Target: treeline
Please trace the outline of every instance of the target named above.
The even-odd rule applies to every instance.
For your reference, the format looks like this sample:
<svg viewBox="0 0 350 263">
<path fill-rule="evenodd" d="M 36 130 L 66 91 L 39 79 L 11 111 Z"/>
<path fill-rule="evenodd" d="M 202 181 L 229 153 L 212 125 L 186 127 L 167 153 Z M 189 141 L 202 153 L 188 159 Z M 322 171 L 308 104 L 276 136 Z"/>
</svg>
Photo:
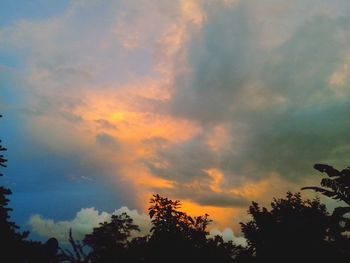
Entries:
<svg viewBox="0 0 350 263">
<path fill-rule="evenodd" d="M 247 212 L 251 215 L 251 221 L 241 224 L 241 230 L 248 243 L 245 248 L 230 241 L 224 241 L 221 236 L 209 237 L 208 228 L 211 222 L 207 214 L 197 217 L 193 217 L 181 211 L 180 201 L 175 201 L 155 194 L 150 201 L 149 214 L 152 226 L 149 235 L 134 238 L 134 233 L 140 230 L 131 217 L 125 213 L 118 215 L 113 215 L 110 221 L 102 223 L 82 240 L 75 240 L 70 230 L 69 237 L 70 249 L 62 249 L 54 237 L 49 239 L 46 243 L 36 242 L 28 240 L 28 232 L 20 232 L 18 226 L 9 219 L 8 196 L 12 191 L 0 186 L 0 262 L 19 263 L 54 263 L 58 262 L 77 263 L 100 263 L 129 262 L 133 263 L 188 262 L 258 263 L 267 262 L 319 262 L 336 263 L 349 262 L 350 257 L 350 219 L 346 216 L 350 211 L 350 168 L 339 171 L 328 165 L 316 164 L 314 168 L 328 175 L 320 181 L 320 186 L 304 187 L 303 190 L 313 190 L 333 199 L 340 201 L 343 205 L 334 209 L 332 213 L 328 212 L 325 205 L 321 203 L 319 198 L 303 200 L 300 194 L 288 192 L 284 198 L 273 199 L 270 210 L 253 201 Z M 6 167 L 6 158 L 0 154 L 0 166 Z M 0 152 L 7 151 L 0 144 Z"/>
</svg>

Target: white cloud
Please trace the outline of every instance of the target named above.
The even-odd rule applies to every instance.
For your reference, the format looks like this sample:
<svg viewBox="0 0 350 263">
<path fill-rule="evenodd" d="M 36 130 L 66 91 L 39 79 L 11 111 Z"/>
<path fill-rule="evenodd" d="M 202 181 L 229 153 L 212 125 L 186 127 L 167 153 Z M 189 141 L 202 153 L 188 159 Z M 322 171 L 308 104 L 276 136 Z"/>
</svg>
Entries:
<svg viewBox="0 0 350 263">
<path fill-rule="evenodd" d="M 69 233 L 69 229 L 72 229 L 73 236 L 75 239 L 82 240 L 86 234 L 91 233 L 94 228 L 99 226 L 99 223 L 110 221 L 112 214 L 118 215 L 125 212 L 134 220 L 134 224 L 138 225 L 141 231 L 132 233 L 136 236 L 147 234 L 150 228 L 150 220 L 148 215 L 144 214 L 139 214 L 137 210 L 131 210 L 126 207 L 122 207 L 112 213 L 104 212 L 100 212 L 93 207 L 91 208 L 83 208 L 77 212 L 75 217 L 72 220 L 56 221 L 44 218 L 40 215 L 34 215 L 30 218 L 28 223 L 31 228 L 33 233 L 46 238 L 55 237 L 61 242 L 64 243 L 68 242 Z"/>
<path fill-rule="evenodd" d="M 246 247 L 247 245 L 247 241 L 244 237 L 238 236 L 236 236 L 231 228 L 226 228 L 222 231 L 221 231 L 217 229 L 212 229 L 210 232 L 210 236 L 213 236 L 211 237 L 218 236 L 216 235 L 222 236 L 223 240 L 227 242 L 228 241 L 233 241 L 234 244 L 244 246 L 242 247 Z"/>
</svg>

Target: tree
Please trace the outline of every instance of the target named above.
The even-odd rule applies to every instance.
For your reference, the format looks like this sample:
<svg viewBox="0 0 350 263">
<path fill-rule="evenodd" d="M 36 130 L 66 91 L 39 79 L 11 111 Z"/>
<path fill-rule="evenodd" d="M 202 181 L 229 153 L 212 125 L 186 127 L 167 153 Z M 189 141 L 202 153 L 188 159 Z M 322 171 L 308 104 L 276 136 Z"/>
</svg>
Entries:
<svg viewBox="0 0 350 263">
<path fill-rule="evenodd" d="M 152 239 L 165 238 L 171 238 L 187 240 L 194 240 L 200 243 L 206 240 L 206 236 L 208 235 L 207 227 L 210 223 L 212 221 L 208 219 L 208 214 L 192 218 L 192 217 L 183 212 L 178 210 L 180 207 L 180 200 L 173 201 L 167 198 L 162 197 L 158 195 L 154 195 L 150 202 L 152 203 L 149 209 L 149 213 L 151 220 L 152 226 L 151 231 L 152 235 Z"/>
<path fill-rule="evenodd" d="M 266 207 L 262 208 L 254 201 L 247 212 L 254 218 L 247 223 L 241 223 L 241 228 L 247 241 L 248 239 L 249 250 L 256 260 L 256 262 L 327 262 L 328 259 L 332 262 L 342 262 L 337 251 L 331 242 L 331 235 L 330 228 L 332 227 L 330 218 L 325 206 L 321 204 L 318 198 L 311 200 L 302 200 L 300 193 L 294 193 L 288 192 L 286 198 L 276 199 L 272 200 L 270 212 Z"/>
<path fill-rule="evenodd" d="M 89 258 L 84 251 L 84 244 L 83 244 L 78 240 L 73 239 L 72 230 L 70 227 L 69 232 L 69 238 L 68 240 L 73 250 L 73 252 L 68 249 L 65 249 L 59 248 L 60 252 L 59 252 L 58 256 L 60 260 L 59 262 L 81 263 L 86 263 L 91 262 Z"/>
<path fill-rule="evenodd" d="M 181 203 L 177 200 L 173 201 L 167 198 L 158 195 L 154 195 L 150 202 L 149 214 L 151 219 L 152 226 L 148 249 L 150 256 L 147 262 L 232 262 L 234 253 L 237 247 L 231 242 L 224 242 L 221 237 L 208 238 L 208 232 L 207 227 L 211 222 L 207 213 L 203 216 L 192 217 L 179 210 Z"/>
<path fill-rule="evenodd" d="M 0 256 L 3 258 L 12 258 L 13 262 L 17 262 L 22 259 L 20 253 L 13 253 L 13 251 L 23 251 L 23 243 L 24 239 L 28 236 L 29 232 L 24 232 L 22 233 L 18 232 L 19 227 L 15 223 L 10 221 L 10 217 L 9 213 L 13 210 L 8 207 L 9 201 L 8 196 L 12 194 L 11 190 L 0 185 L 0 252 Z M 2 153 L 0 156 L 0 167 L 6 167 L 6 159 Z M 2 146 L 1 143 L 2 141 L 0 139 L 0 152 L 5 152 L 7 149 Z M 3 176 L 3 173 L 0 173 L 0 176 Z M 0 114 L 0 119 L 2 116 Z"/>
<path fill-rule="evenodd" d="M 130 216 L 125 213 L 118 215 L 112 215 L 110 222 L 100 223 L 100 227 L 94 228 L 92 233 L 85 236 L 84 241 L 83 239 L 84 244 L 88 245 L 92 250 L 88 257 L 94 262 L 98 262 L 98 263 L 119 261 L 124 262 L 128 262 L 127 259 L 128 254 L 127 252 L 129 240 L 128 240 L 131 236 L 132 231 L 140 231 L 137 225 L 133 224 L 133 220 Z"/>
<path fill-rule="evenodd" d="M 344 224 L 344 231 L 350 231 L 350 219 L 343 216 L 347 213 L 350 213 L 350 167 L 344 169 L 339 171 L 331 166 L 323 164 L 315 164 L 314 168 L 322 173 L 326 173 L 329 178 L 323 178 L 321 181 L 321 187 L 315 186 L 303 187 L 302 190 L 310 189 L 320 193 L 335 200 L 346 202 L 347 206 L 343 207 L 338 207 L 334 209 L 333 214 L 334 219 Z"/>
<path fill-rule="evenodd" d="M 350 166 L 340 171 L 336 169 L 331 166 L 324 164 L 315 164 L 313 168 L 323 173 L 326 173 L 329 178 L 323 178 L 320 183 L 322 187 L 314 186 L 303 187 L 302 190 L 313 190 L 335 200 L 344 202 L 347 205 L 345 206 L 336 207 L 333 211 L 331 217 L 332 226 L 331 230 L 334 236 L 338 237 L 334 241 L 335 246 L 338 248 L 338 253 L 345 257 L 350 257 L 350 239 L 348 235 L 350 228 L 350 218 L 345 214 L 350 213 Z"/>
</svg>

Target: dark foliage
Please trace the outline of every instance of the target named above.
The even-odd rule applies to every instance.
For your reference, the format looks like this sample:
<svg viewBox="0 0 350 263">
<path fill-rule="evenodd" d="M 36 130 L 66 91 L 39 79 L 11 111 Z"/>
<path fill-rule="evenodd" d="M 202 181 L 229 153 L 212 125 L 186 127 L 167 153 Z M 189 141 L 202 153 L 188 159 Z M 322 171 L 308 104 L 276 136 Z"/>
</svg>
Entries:
<svg viewBox="0 0 350 263">
<path fill-rule="evenodd" d="M 155 194 L 151 200 L 151 205 L 149 209 L 149 214 L 152 222 L 151 235 L 152 233 L 151 239 L 155 241 L 165 239 L 187 241 L 187 240 L 196 242 L 198 246 L 205 243 L 206 237 L 208 233 L 206 229 L 211 220 L 208 219 L 208 215 L 201 216 L 192 218 L 192 217 L 183 212 L 179 211 L 180 205 L 179 200 L 173 201 L 167 198 L 162 197 Z"/>
<path fill-rule="evenodd" d="M 69 240 L 68 240 L 73 250 L 73 252 L 68 249 L 65 249 L 59 248 L 60 252 L 59 251 L 59 256 L 60 262 L 80 263 L 90 262 L 89 258 L 84 251 L 84 245 L 78 240 L 73 239 L 72 231 L 70 228 L 69 233 Z"/>
<path fill-rule="evenodd" d="M 314 186 L 307 187 L 303 187 L 302 190 L 310 189 L 315 191 L 335 200 L 344 202 L 345 205 L 335 208 L 332 213 L 331 217 L 331 221 L 333 228 L 334 234 L 340 234 L 341 236 L 336 243 L 339 253 L 349 258 L 350 256 L 350 240 L 348 237 L 350 229 L 350 221 L 349 217 L 350 209 L 350 167 L 344 169 L 340 171 L 336 169 L 331 166 L 323 164 L 315 164 L 314 168 L 319 171 L 326 174 L 329 178 L 323 178 L 320 183 L 322 187 Z"/>
<path fill-rule="evenodd" d="M 333 231 L 337 226 L 332 225 L 332 221 L 326 209 L 325 205 L 321 204 L 319 199 L 309 200 L 302 200 L 300 194 L 288 192 L 286 198 L 276 199 L 272 202 L 270 212 L 266 207 L 260 208 L 258 204 L 253 202 L 248 212 L 254 219 L 247 223 L 241 223 L 242 231 L 245 237 L 248 241 L 250 254 L 255 258 L 255 262 L 343 262 L 343 256 L 337 248 L 337 241 L 342 238 L 339 231 Z"/>
<path fill-rule="evenodd" d="M 333 211 L 333 216 L 344 223 L 345 230 L 350 231 L 350 220 L 343 216 L 347 213 L 350 213 L 350 167 L 339 171 L 331 166 L 323 164 L 315 164 L 314 168 L 322 173 L 326 173 L 329 178 L 323 178 L 321 181 L 321 187 L 314 186 L 308 187 L 303 187 L 302 190 L 310 189 L 321 193 L 326 196 L 336 200 L 345 202 L 348 206 L 338 207 Z"/>
<path fill-rule="evenodd" d="M 151 234 L 148 246 L 150 255 L 149 262 L 232 262 L 235 252 L 241 249 L 230 242 L 224 242 L 221 237 L 209 238 L 207 228 L 211 221 L 206 213 L 204 216 L 192 217 L 179 210 L 180 204 L 179 200 L 173 201 L 155 194 L 151 200 L 151 205 L 149 209 L 149 214 L 151 218 L 152 225 Z"/>
<path fill-rule="evenodd" d="M 86 235 L 83 242 L 91 248 L 92 248 L 92 252 L 90 253 L 89 258 L 94 262 L 102 262 L 100 263 L 118 261 L 127 262 L 128 256 L 128 239 L 130 238 L 132 231 L 139 231 L 139 227 L 133 224 L 133 220 L 130 216 L 125 213 L 120 214 L 122 215 L 112 215 L 111 222 L 105 222 L 100 224 L 100 227 L 94 229 L 91 234 Z"/>
</svg>

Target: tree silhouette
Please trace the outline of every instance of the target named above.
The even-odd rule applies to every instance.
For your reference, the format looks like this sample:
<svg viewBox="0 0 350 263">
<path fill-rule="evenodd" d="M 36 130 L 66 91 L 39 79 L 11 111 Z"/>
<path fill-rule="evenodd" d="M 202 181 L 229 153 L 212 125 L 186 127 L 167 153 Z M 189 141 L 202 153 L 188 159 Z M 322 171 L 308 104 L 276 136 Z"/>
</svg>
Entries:
<svg viewBox="0 0 350 263">
<path fill-rule="evenodd" d="M 149 213 L 151 220 L 152 226 L 151 231 L 152 235 L 152 239 L 173 238 L 177 239 L 178 238 L 185 240 L 194 240 L 198 243 L 205 241 L 208 234 L 207 227 L 210 223 L 212 221 L 208 219 L 208 214 L 201 216 L 195 217 L 193 218 L 185 213 L 178 210 L 180 207 L 180 200 L 173 201 L 167 198 L 162 197 L 158 195 L 154 195 L 150 202 L 152 203 L 149 209 Z"/>
<path fill-rule="evenodd" d="M 322 187 L 314 186 L 303 187 L 302 190 L 306 190 L 310 189 L 320 193 L 328 197 L 338 201 L 343 201 L 347 206 L 336 207 L 333 211 L 331 216 L 332 226 L 331 230 L 338 238 L 334 241 L 335 245 L 338 249 L 338 253 L 344 257 L 350 257 L 350 239 L 347 234 L 350 230 L 350 219 L 345 215 L 350 212 L 350 167 L 344 169 L 340 171 L 336 169 L 331 166 L 324 164 L 315 164 L 314 168 L 322 173 L 326 173 L 329 178 L 323 178 L 320 183 Z"/>
<path fill-rule="evenodd" d="M 330 218 L 325 206 L 321 204 L 319 199 L 309 200 L 302 200 L 300 193 L 294 193 L 288 192 L 285 199 L 273 199 L 270 212 L 266 207 L 260 208 L 257 203 L 253 202 L 248 212 L 253 218 L 249 223 L 241 223 L 242 232 L 248 241 L 250 254 L 255 257 L 256 262 L 327 262 L 327 260 L 332 260 L 329 262 L 342 262 L 340 256 L 330 241 L 335 236 L 331 236 L 330 228 L 332 227 Z"/>
<path fill-rule="evenodd" d="M 192 217 L 179 210 L 181 204 L 179 200 L 174 201 L 158 195 L 154 195 L 150 202 L 149 214 L 151 218 L 152 227 L 149 242 L 148 250 L 151 254 L 151 261 L 146 262 L 211 262 L 215 261 L 222 262 L 232 262 L 233 258 L 233 254 L 236 250 L 236 246 L 231 242 L 224 242 L 221 237 L 216 237 L 212 239 L 207 237 L 208 234 L 207 227 L 211 222 L 206 214 L 203 216 Z"/>
<path fill-rule="evenodd" d="M 20 253 L 13 253 L 13 251 L 23 251 L 23 243 L 24 239 L 28 236 L 29 232 L 24 232 L 22 233 L 18 232 L 19 227 L 15 223 L 10 221 L 10 217 L 9 213 L 13 210 L 7 206 L 9 202 L 8 196 L 12 194 L 11 190 L 0 185 L 0 249 L 0 253 L 1 258 L 12 258 L 13 262 L 17 262 L 22 259 Z M 6 159 L 2 153 L 0 156 L 0 167 L 6 167 Z M 7 149 L 2 146 L 1 143 L 2 141 L 0 139 L 0 152 L 5 152 Z M 0 176 L 3 176 L 3 173 L 0 173 Z M 0 114 L 0 119 L 2 116 Z"/>
<path fill-rule="evenodd" d="M 125 213 L 118 215 L 112 215 L 110 222 L 105 222 L 100 224 L 100 227 L 94 229 L 92 233 L 85 236 L 83 242 L 87 245 L 92 248 L 92 252 L 89 254 L 89 258 L 94 262 L 111 262 L 116 261 L 127 262 L 127 257 L 128 239 L 130 238 L 132 231 L 140 231 L 137 225 L 133 224 L 133 220 L 130 216 Z"/>
<path fill-rule="evenodd" d="M 70 227 L 69 232 L 69 238 L 68 240 L 73 250 L 73 252 L 68 249 L 59 248 L 59 252 L 58 256 L 60 260 L 59 262 L 81 263 L 86 263 L 91 262 L 89 258 L 84 251 L 84 247 L 85 245 L 80 242 L 80 241 L 73 238 L 72 230 Z"/>
<path fill-rule="evenodd" d="M 350 213 L 350 167 L 344 169 L 339 171 L 331 166 L 323 164 L 315 164 L 314 168 L 322 173 L 326 173 L 329 178 L 323 178 L 321 181 L 321 187 L 314 186 L 304 187 L 301 189 L 304 190 L 311 189 L 335 200 L 341 201 L 345 202 L 348 206 L 335 208 L 333 212 L 333 216 L 344 223 L 344 230 L 350 231 L 350 219 L 343 216 L 347 213 Z"/>
</svg>

